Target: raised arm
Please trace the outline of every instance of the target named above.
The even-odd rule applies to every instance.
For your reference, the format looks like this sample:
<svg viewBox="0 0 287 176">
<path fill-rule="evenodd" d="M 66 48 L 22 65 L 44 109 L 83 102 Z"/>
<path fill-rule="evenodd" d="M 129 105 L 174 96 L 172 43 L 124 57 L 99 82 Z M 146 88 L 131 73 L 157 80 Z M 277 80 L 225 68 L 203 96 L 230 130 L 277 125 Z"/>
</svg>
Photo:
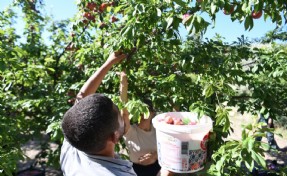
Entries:
<svg viewBox="0 0 287 176">
<path fill-rule="evenodd" d="M 120 99 L 124 104 L 127 103 L 128 99 L 127 93 L 128 87 L 127 75 L 126 75 L 125 71 L 122 71 L 120 74 Z M 127 132 L 130 127 L 130 123 L 129 114 L 128 110 L 125 108 L 123 108 L 121 112 L 122 114 L 122 118 L 123 116 L 125 124 L 125 128 L 124 135 Z"/>
<path fill-rule="evenodd" d="M 126 55 L 120 52 L 115 52 L 113 53 L 112 53 L 104 64 L 88 79 L 82 87 L 77 95 L 77 99 L 80 99 L 85 97 L 91 94 L 96 92 L 102 81 L 109 70 L 111 69 L 113 65 L 118 63 L 124 59 L 125 57 L 126 59 Z"/>
</svg>

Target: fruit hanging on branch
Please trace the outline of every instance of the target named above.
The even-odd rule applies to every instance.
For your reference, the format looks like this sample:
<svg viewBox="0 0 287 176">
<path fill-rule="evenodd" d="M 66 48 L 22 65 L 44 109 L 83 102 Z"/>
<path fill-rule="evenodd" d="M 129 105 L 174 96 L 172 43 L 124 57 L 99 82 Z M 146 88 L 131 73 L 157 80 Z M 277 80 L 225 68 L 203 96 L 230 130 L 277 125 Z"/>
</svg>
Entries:
<svg viewBox="0 0 287 176">
<path fill-rule="evenodd" d="M 253 19 L 259 19 L 262 15 L 262 11 L 252 11 L 252 15 L 251 15 Z"/>
<path fill-rule="evenodd" d="M 102 13 L 106 10 L 109 5 L 110 7 L 110 3 L 108 3 L 104 2 L 106 3 L 102 3 L 99 8 L 99 12 Z"/>
<path fill-rule="evenodd" d="M 90 21 L 96 22 L 95 21 L 95 16 L 88 12 L 84 12 L 83 17 L 89 20 Z"/>
<path fill-rule="evenodd" d="M 223 13 L 226 15 L 229 15 L 233 13 L 234 11 L 234 6 L 231 6 L 230 9 L 223 9 Z"/>
<path fill-rule="evenodd" d="M 75 51 L 79 49 L 76 47 L 74 43 L 72 43 L 68 44 L 68 46 L 64 49 L 67 51 Z"/>
<path fill-rule="evenodd" d="M 188 13 L 187 13 L 183 15 L 182 19 L 182 23 L 184 23 L 188 20 L 191 15 Z"/>
<path fill-rule="evenodd" d="M 87 5 L 87 9 L 91 10 L 89 11 L 94 11 L 96 9 L 97 5 L 97 4 L 93 2 L 89 2 Z"/>
<path fill-rule="evenodd" d="M 111 18 L 111 22 L 113 23 L 119 21 L 119 19 L 117 17 L 113 16 Z"/>
<path fill-rule="evenodd" d="M 70 35 L 71 37 L 75 37 L 77 35 L 73 32 L 71 32 Z"/>
<path fill-rule="evenodd" d="M 101 22 L 99 26 L 100 29 L 103 29 L 107 27 L 107 24 L 103 22 Z"/>
</svg>

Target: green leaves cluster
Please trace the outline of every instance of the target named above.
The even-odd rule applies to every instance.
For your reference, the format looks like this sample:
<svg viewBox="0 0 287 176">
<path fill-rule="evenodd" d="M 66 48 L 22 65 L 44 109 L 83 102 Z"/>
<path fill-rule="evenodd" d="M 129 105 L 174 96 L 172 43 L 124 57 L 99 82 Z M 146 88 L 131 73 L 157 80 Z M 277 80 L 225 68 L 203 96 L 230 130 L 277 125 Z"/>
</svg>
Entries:
<svg viewBox="0 0 287 176">
<path fill-rule="evenodd" d="M 47 133 L 50 137 L 39 157 L 44 157 L 49 160 L 44 164 L 59 167 L 59 152 L 63 138 L 59 124 L 63 115 L 69 107 L 73 105 L 75 95 L 88 77 L 104 63 L 110 52 L 119 49 L 128 54 L 128 59 L 120 65 L 114 67 L 106 76 L 98 92 L 104 92 L 118 104 L 120 108 L 127 107 L 134 121 L 138 121 L 141 114 L 148 116 L 148 107 L 140 101 L 144 98 L 151 99 L 157 112 L 167 112 L 176 110 L 197 112 L 199 116 L 208 115 L 214 120 L 214 128 L 210 138 L 209 149 L 214 162 L 210 169 L 210 173 L 223 175 L 232 173 L 237 174 L 243 172 L 242 165 L 248 169 L 252 168 L 256 163 L 263 166 L 262 156 L 263 144 L 254 141 L 254 137 L 264 134 L 256 131 L 257 127 L 249 126 L 243 129 L 242 141 L 224 141 L 232 129 L 232 125 L 229 119 L 229 106 L 238 106 L 240 112 L 250 112 L 254 115 L 259 111 L 266 116 L 279 119 L 286 114 L 286 67 L 286 45 L 271 44 L 271 45 L 252 46 L 242 38 L 233 44 L 225 44 L 220 37 L 203 41 L 200 37 L 200 33 L 204 33 L 211 21 L 215 22 L 217 13 L 221 13 L 223 9 L 229 10 L 234 6 L 236 10 L 229 16 L 233 20 L 245 21 L 245 29 L 251 29 L 253 25 L 250 12 L 254 9 L 259 10 L 263 9 L 265 18 L 270 18 L 279 25 L 283 23 L 286 13 L 283 1 L 236 1 L 218 0 L 186 1 L 182 0 L 148 1 L 117 0 L 103 12 L 93 11 L 94 19 L 87 21 L 83 16 L 83 12 L 90 12 L 86 6 L 88 2 L 95 2 L 98 6 L 105 1 L 97 1 L 87 0 L 78 2 L 79 13 L 69 20 L 57 21 L 43 15 L 44 2 L 40 0 L 33 1 L 17 0 L 11 7 L 0 13 L 0 79 L 1 83 L 0 100 L 0 170 L 3 174 L 10 175 L 16 172 L 16 163 L 22 156 L 21 145 L 32 139 L 41 138 L 43 133 Z M 121 104 L 118 98 L 119 80 L 117 73 L 124 68 L 127 70 L 129 85 L 128 95 L 130 100 L 126 105 Z M 20 7 L 24 15 L 25 28 L 22 37 L 16 35 L 12 19 L 17 18 L 13 7 Z M 186 40 L 182 40 L 183 36 L 179 32 L 181 27 L 186 29 L 190 35 Z M 54 142 L 59 146 L 56 151 L 49 150 L 48 142 Z M 43 35 L 45 29 L 49 36 L 49 43 L 44 42 Z M 112 16 L 118 17 L 119 21 L 111 22 Z M 247 87 L 247 91 L 242 91 L 241 87 Z M 103 22 L 106 27 L 101 27 Z M 67 26 L 72 25 L 71 29 Z"/>
<path fill-rule="evenodd" d="M 262 128 L 261 124 L 257 124 L 256 120 L 255 118 L 255 123 L 251 124 L 247 124 L 242 127 L 242 141 L 234 140 L 226 141 L 225 145 L 221 146 L 219 149 L 212 157 L 213 160 L 216 161 L 209 170 L 210 175 L 229 175 L 238 174 L 249 175 L 253 169 L 258 168 L 266 168 L 266 162 L 264 158 L 264 152 L 269 149 L 269 145 L 262 142 L 256 141 L 256 137 L 261 137 L 265 136 L 265 131 L 266 133 L 267 128 Z"/>
<path fill-rule="evenodd" d="M 130 116 L 129 116 L 132 123 L 139 123 L 141 118 L 145 118 L 143 119 L 149 118 L 150 114 L 148 107 L 148 106 L 141 101 L 139 100 L 129 100 L 127 104 L 125 105 L 127 109 L 130 114 Z"/>
</svg>

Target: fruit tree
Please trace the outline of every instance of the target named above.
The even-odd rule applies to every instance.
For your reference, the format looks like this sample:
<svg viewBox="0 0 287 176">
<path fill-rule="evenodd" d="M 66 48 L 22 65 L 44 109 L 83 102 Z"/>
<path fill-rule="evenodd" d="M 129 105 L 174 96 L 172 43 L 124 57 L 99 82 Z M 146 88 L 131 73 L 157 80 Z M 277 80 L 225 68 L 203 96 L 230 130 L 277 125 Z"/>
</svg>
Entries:
<svg viewBox="0 0 287 176">
<path fill-rule="evenodd" d="M 279 27 L 286 23 L 287 13 L 287 3 L 283 0 L 174 0 L 152 1 L 136 0 L 116 0 L 112 1 L 98 0 L 78 0 L 78 12 L 73 18 L 59 21 L 45 15 L 45 0 L 16 0 L 0 14 L 0 78 L 1 82 L 0 107 L 0 174 L 11 175 L 17 170 L 16 162 L 23 157 L 21 146 L 30 139 L 40 138 L 44 133 L 48 133 L 51 141 L 59 145 L 56 150 L 51 150 L 48 141 L 43 143 L 41 152 L 38 156 L 40 164 L 59 167 L 59 151 L 63 138 L 59 124 L 64 113 L 74 102 L 75 95 L 85 81 L 105 60 L 111 51 L 120 50 L 128 54 L 127 60 L 112 70 L 105 78 L 98 92 L 105 92 L 120 108 L 127 106 L 134 121 L 138 119 L 140 113 L 147 113 L 147 108 L 141 101 L 143 97 L 150 97 L 159 113 L 176 110 L 197 112 L 199 116 L 206 114 L 214 120 L 214 128 L 209 140 L 210 166 L 206 172 L 212 175 L 231 175 L 249 172 L 257 165 L 267 168 L 263 156 L 266 144 L 255 141 L 256 136 L 263 136 L 266 129 L 257 124 L 246 125 L 242 131 L 242 141 L 224 141 L 232 129 L 229 117 L 230 106 L 238 106 L 240 112 L 249 112 L 255 115 L 259 112 L 275 119 L 286 115 L 286 104 L 287 52 L 286 45 L 273 42 L 256 46 L 242 40 L 232 44 L 224 43 L 220 37 L 204 41 L 200 36 L 208 30 L 208 26 L 215 24 L 217 13 L 225 13 L 233 21 L 242 23 L 246 30 L 252 30 L 255 20 L 262 18 L 270 20 Z M 119 80 L 116 72 L 126 69 L 129 80 L 129 104 L 123 105 L 118 98 Z M 14 23 L 17 18 L 17 8 L 23 13 L 24 30 L 22 34 L 17 35 Z M 186 40 L 178 30 L 184 27 L 189 35 Z M 240 87 L 247 87 L 248 92 L 242 92 Z M 49 35 L 48 40 L 44 38 L 44 33 Z"/>
</svg>

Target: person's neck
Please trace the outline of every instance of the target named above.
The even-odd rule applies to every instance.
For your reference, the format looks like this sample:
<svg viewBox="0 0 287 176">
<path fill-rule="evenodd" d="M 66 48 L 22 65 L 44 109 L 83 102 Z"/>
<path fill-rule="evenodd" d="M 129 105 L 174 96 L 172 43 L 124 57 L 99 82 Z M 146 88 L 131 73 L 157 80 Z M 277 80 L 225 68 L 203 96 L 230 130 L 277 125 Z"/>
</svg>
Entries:
<svg viewBox="0 0 287 176">
<path fill-rule="evenodd" d="M 115 153 L 114 148 L 115 147 L 114 143 L 107 143 L 107 145 L 104 149 L 99 152 L 93 153 L 90 154 L 95 155 L 107 157 L 111 157 L 113 158 L 115 157 Z"/>
<path fill-rule="evenodd" d="M 151 122 L 148 120 L 142 120 L 138 125 L 139 128 L 145 131 L 151 131 Z"/>
</svg>

